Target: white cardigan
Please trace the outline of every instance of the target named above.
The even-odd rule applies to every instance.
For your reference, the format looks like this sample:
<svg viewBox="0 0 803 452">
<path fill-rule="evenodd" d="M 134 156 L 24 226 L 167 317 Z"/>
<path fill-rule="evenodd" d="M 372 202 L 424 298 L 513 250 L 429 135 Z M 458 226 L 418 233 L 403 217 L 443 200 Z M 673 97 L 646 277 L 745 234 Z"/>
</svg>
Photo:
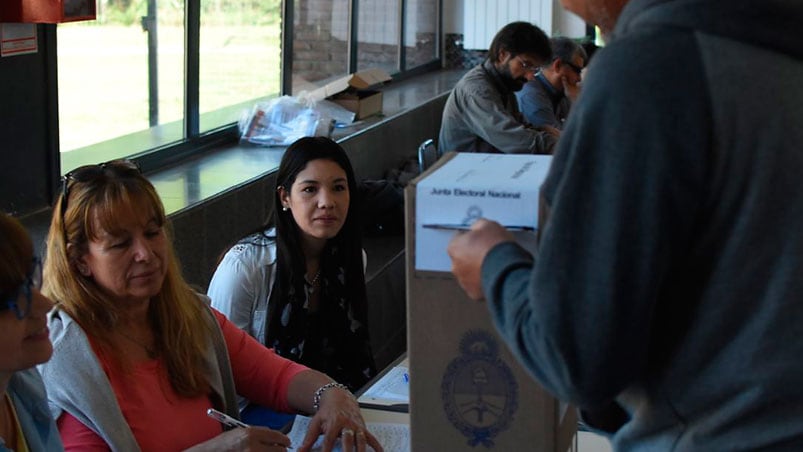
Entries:
<svg viewBox="0 0 803 452">
<path fill-rule="evenodd" d="M 210 282 L 207 294 L 211 299 L 212 306 L 226 316 L 231 322 L 261 343 L 265 344 L 268 303 L 275 280 L 276 251 L 275 228 L 250 235 L 241 240 L 226 253 L 217 268 Z M 363 249 L 364 272 L 367 264 L 367 255 Z"/>
</svg>

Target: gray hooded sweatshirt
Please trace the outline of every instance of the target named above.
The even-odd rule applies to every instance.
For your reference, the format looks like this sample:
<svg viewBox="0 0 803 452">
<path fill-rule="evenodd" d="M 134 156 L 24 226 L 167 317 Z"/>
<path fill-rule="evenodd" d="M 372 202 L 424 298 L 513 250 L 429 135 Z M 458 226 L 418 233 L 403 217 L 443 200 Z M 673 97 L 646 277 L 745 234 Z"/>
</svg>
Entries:
<svg viewBox="0 0 803 452">
<path fill-rule="evenodd" d="M 582 93 L 559 143 L 551 171 L 542 189 L 541 241 L 535 257 L 510 242 L 496 246 L 482 265 L 483 286 L 495 324 L 519 359 L 550 392 L 581 407 L 596 409 L 615 401 L 625 409 L 626 421 L 610 437 L 616 450 L 663 451 L 803 450 L 803 168 L 803 35 L 797 31 L 803 24 L 803 2 L 796 0 L 631 0 L 621 15 L 608 45 L 592 59 Z"/>
</svg>

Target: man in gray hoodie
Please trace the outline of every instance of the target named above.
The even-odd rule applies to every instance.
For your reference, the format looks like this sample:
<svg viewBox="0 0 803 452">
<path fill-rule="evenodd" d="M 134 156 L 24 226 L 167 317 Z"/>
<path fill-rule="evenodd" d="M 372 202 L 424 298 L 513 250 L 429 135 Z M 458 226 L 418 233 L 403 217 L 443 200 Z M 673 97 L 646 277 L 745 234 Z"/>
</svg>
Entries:
<svg viewBox="0 0 803 452">
<path fill-rule="evenodd" d="M 609 44 L 595 55 L 579 101 L 573 108 L 541 192 L 540 244 L 535 257 L 526 252 L 496 223 L 481 220 L 450 244 L 454 273 L 469 296 L 486 299 L 497 328 L 519 359 L 552 394 L 596 414 L 620 405 L 623 422 L 610 430 L 615 450 L 723 451 L 728 450 L 803 450 L 803 190 L 800 183 L 803 166 L 803 36 L 793 31 L 803 24 L 803 2 L 796 0 L 562 0 L 564 6 L 604 29 Z"/>
</svg>

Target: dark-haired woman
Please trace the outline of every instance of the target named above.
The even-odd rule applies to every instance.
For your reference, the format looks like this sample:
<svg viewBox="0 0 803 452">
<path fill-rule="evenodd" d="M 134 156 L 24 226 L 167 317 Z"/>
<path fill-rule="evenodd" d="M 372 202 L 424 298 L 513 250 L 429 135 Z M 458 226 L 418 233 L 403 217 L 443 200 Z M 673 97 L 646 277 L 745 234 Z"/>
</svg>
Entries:
<svg viewBox="0 0 803 452">
<path fill-rule="evenodd" d="M 236 325 L 280 355 L 325 373 L 337 381 L 345 384 L 354 392 L 376 374 L 367 332 L 367 311 L 362 244 L 355 200 L 356 184 L 353 170 L 345 151 L 334 141 L 321 137 L 307 137 L 294 142 L 285 152 L 278 171 L 273 213 L 264 227 L 242 239 L 225 254 L 211 281 L 208 292 L 214 307 L 223 313 Z"/>
</svg>

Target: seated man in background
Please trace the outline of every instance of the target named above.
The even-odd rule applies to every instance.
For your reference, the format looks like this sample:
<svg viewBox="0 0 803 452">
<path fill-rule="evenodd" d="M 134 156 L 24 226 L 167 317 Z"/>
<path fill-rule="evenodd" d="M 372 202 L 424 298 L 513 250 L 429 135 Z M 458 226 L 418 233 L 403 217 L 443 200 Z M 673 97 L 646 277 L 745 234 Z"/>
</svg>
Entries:
<svg viewBox="0 0 803 452">
<path fill-rule="evenodd" d="M 520 113 L 514 92 L 520 90 L 533 76 L 538 67 L 551 59 L 549 39 L 541 29 L 527 22 L 513 22 L 502 28 L 493 39 L 486 60 L 480 65 L 467 72 L 456 85 L 445 104 L 438 145 L 443 151 L 522 153 L 550 154 L 560 133 L 553 128 L 539 130 L 531 127 L 524 121 Z"/>
<path fill-rule="evenodd" d="M 580 89 L 581 73 L 588 60 L 586 52 L 581 45 L 568 38 L 563 37 L 551 38 L 552 61 L 546 66 L 516 94 L 518 105 L 526 121 L 535 126 L 550 126 L 561 130 L 570 110 L 571 106 L 575 101 Z"/>
</svg>

